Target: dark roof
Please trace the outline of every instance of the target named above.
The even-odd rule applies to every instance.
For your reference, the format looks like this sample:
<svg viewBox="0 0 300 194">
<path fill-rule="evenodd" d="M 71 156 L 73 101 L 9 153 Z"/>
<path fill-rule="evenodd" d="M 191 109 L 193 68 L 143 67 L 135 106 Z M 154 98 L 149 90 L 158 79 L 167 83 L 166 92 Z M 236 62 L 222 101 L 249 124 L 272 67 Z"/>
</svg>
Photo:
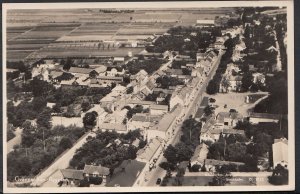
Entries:
<svg viewBox="0 0 300 194">
<path fill-rule="evenodd" d="M 87 174 L 94 174 L 105 175 L 109 175 L 109 168 L 104 167 L 100 165 L 99 166 L 89 165 L 85 165 L 83 172 Z"/>
<path fill-rule="evenodd" d="M 278 119 L 278 120 L 280 119 L 280 115 L 278 114 L 261 113 L 256 113 L 252 112 L 251 114 L 250 112 L 250 117 L 255 118 L 261 118 L 274 119 Z"/>
<path fill-rule="evenodd" d="M 205 96 L 205 98 L 204 96 L 201 102 L 200 107 L 206 107 L 208 105 L 209 99 L 209 98 Z"/>
<path fill-rule="evenodd" d="M 195 118 L 201 118 L 203 116 L 204 112 L 204 108 L 199 108 L 196 113 L 195 116 Z"/>
<path fill-rule="evenodd" d="M 123 68 L 119 66 L 108 66 L 106 70 L 107 71 L 111 71 L 114 67 L 118 72 L 122 72 Z"/>
<path fill-rule="evenodd" d="M 95 70 L 93 69 L 85 68 L 71 67 L 69 70 L 70 73 L 77 73 L 88 74 L 93 71 Z"/>
<path fill-rule="evenodd" d="M 84 176 L 83 178 L 83 170 L 69 169 L 62 169 L 60 170 L 64 178 L 69 179 L 83 180 Z"/>
<path fill-rule="evenodd" d="M 121 186 L 122 187 L 129 187 L 133 186 L 140 173 L 141 173 L 146 164 L 147 163 L 136 161 L 138 160 L 130 160 L 122 162 L 121 166 L 117 167 L 114 171 L 114 173 L 111 178 L 109 182 L 105 186 L 112 187 L 117 184 Z"/>
</svg>

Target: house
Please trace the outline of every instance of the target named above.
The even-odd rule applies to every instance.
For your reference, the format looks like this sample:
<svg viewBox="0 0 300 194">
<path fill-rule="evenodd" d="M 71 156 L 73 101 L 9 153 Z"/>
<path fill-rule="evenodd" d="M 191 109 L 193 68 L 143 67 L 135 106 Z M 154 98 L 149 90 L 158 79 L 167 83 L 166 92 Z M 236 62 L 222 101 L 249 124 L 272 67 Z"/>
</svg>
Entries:
<svg viewBox="0 0 300 194">
<path fill-rule="evenodd" d="M 121 165 L 114 169 L 114 171 L 113 175 L 110 180 L 106 185 L 106 186 L 110 187 L 114 187 L 117 185 L 119 185 L 121 187 L 132 187 L 138 178 L 140 174 L 143 170 L 145 168 L 146 164 L 145 162 L 141 162 L 136 160 L 124 160 L 121 164 Z"/>
<path fill-rule="evenodd" d="M 191 159 L 191 166 L 195 165 L 196 164 L 202 166 L 204 165 L 204 162 L 207 157 L 208 152 L 209 154 L 209 149 L 208 149 L 209 147 L 204 143 L 202 143 L 196 147 L 194 154 Z"/>
<path fill-rule="evenodd" d="M 145 108 L 150 108 L 151 105 L 155 105 L 156 103 L 152 101 L 147 101 L 133 100 L 129 100 L 127 101 L 127 105 L 128 105 L 132 107 L 136 106 L 137 105 L 142 105 L 144 109 Z"/>
<path fill-rule="evenodd" d="M 121 85 L 119 85 L 115 86 L 112 90 L 112 92 L 113 92 L 117 94 L 121 95 L 125 94 L 126 90 L 126 87 L 125 87 Z"/>
<path fill-rule="evenodd" d="M 214 142 L 219 140 L 221 134 L 224 135 L 225 135 L 233 134 L 238 135 L 236 134 L 245 136 L 245 132 L 246 131 L 242 130 L 233 129 L 233 127 L 226 126 L 225 127 L 223 123 L 218 123 L 218 122 L 214 117 L 210 117 L 203 125 L 200 135 L 200 142 L 207 141 L 209 141 Z"/>
<path fill-rule="evenodd" d="M 118 133 L 127 133 L 127 129 L 126 125 L 117 123 L 104 123 L 106 122 L 102 123 L 99 127 L 101 131 L 106 131 L 106 130 L 111 132 L 112 131 L 116 131 Z"/>
<path fill-rule="evenodd" d="M 286 138 L 282 138 L 280 139 L 274 139 L 274 144 L 272 144 L 273 156 L 273 165 L 274 169 L 278 164 L 280 164 L 284 167 L 287 167 L 288 163 L 288 151 L 289 153 L 288 146 L 288 140 Z"/>
<path fill-rule="evenodd" d="M 147 136 L 148 138 L 159 137 L 164 139 L 165 140 L 166 140 L 171 137 L 171 135 L 174 131 L 174 126 L 182 115 L 181 114 L 182 106 L 178 105 L 177 105 L 168 113 L 164 114 L 160 121 L 148 130 L 147 131 Z"/>
<path fill-rule="evenodd" d="M 97 71 L 95 69 L 83 68 L 76 67 L 72 67 L 69 69 L 69 73 L 70 73 L 77 77 L 84 76 L 95 77 L 99 75 Z"/>
<path fill-rule="evenodd" d="M 166 75 L 168 75 L 172 77 L 178 77 L 179 75 L 183 75 L 182 69 L 168 69 L 165 71 Z"/>
<path fill-rule="evenodd" d="M 128 131 L 137 129 L 141 129 L 143 131 L 148 129 L 153 126 L 157 123 L 158 123 L 161 118 L 161 116 L 159 115 L 152 115 L 148 113 L 136 113 L 138 114 L 134 114 L 130 120 L 128 121 L 127 125 L 127 129 Z"/>
<path fill-rule="evenodd" d="M 52 82 L 58 82 L 59 81 L 59 77 L 63 75 L 63 72 L 61 71 L 51 71 L 49 75 L 51 81 L 52 79 Z"/>
<path fill-rule="evenodd" d="M 205 20 L 199 19 L 198 21 L 197 19 L 195 26 L 198 27 L 213 27 L 215 24 L 215 20 Z"/>
<path fill-rule="evenodd" d="M 106 75 L 106 76 L 111 77 L 121 76 L 124 75 L 125 71 L 122 67 L 116 66 L 109 66 L 108 68 L 107 66 Z"/>
<path fill-rule="evenodd" d="M 199 67 L 192 69 L 192 71 L 191 76 L 194 77 L 201 77 L 204 73 L 204 67 Z"/>
<path fill-rule="evenodd" d="M 154 160 L 152 159 L 158 158 L 158 157 L 164 146 L 164 141 L 163 139 L 159 137 L 155 137 L 155 138 L 150 139 L 145 147 L 137 151 L 137 156 L 136 160 L 140 162 L 143 162 L 148 163 L 152 161 Z"/>
<path fill-rule="evenodd" d="M 265 85 L 265 83 L 266 79 L 264 74 L 256 72 L 257 73 L 254 73 L 252 74 L 253 78 L 253 83 L 258 84 L 259 83 Z"/>
<path fill-rule="evenodd" d="M 225 81 L 221 81 L 220 86 L 220 92 L 235 91 L 233 92 L 239 91 L 241 90 L 242 80 L 242 76 L 233 76 L 231 75 L 227 77 L 223 77 L 223 80 Z M 224 85 L 224 82 L 227 82 L 228 84 L 229 85 Z"/>
<path fill-rule="evenodd" d="M 150 105 L 150 114 L 155 115 L 162 115 L 168 112 L 168 105 L 160 105 L 156 104 L 154 105 Z"/>
<path fill-rule="evenodd" d="M 281 118 L 281 115 L 277 114 L 261 113 L 256 113 L 252 112 L 251 114 L 250 112 L 249 118 L 249 122 L 253 124 L 259 124 L 261 122 L 273 122 L 278 123 Z"/>
<path fill-rule="evenodd" d="M 233 112 L 219 112 L 216 117 L 217 124 L 220 125 L 221 125 L 226 128 L 230 127 L 234 127 L 236 126 L 238 122 L 243 120 L 243 115 L 239 114 L 241 113 Z"/>
<path fill-rule="evenodd" d="M 197 62 L 201 62 L 200 61 L 205 59 L 206 55 L 205 53 L 198 53 L 197 52 L 196 57 Z"/>
<path fill-rule="evenodd" d="M 94 69 L 98 74 L 100 76 L 105 76 L 105 75 L 107 68 L 105 65 L 98 65 L 100 66 L 96 66 L 98 67 Z"/>
<path fill-rule="evenodd" d="M 204 114 L 204 109 L 207 105 L 208 107 L 209 102 L 209 98 L 205 96 L 205 98 L 204 96 L 199 107 L 194 117 L 196 121 L 197 119 L 198 123 Z"/>
<path fill-rule="evenodd" d="M 147 96 L 150 94 L 152 94 L 153 90 L 156 86 L 156 85 L 154 80 L 149 80 L 146 84 L 140 87 L 140 93 L 141 91 L 142 95 Z"/>
<path fill-rule="evenodd" d="M 210 159 L 205 159 L 204 163 L 205 165 L 206 171 L 216 172 L 215 171 L 217 166 L 231 165 L 236 166 L 238 172 L 239 167 L 243 166 L 244 164 L 245 166 L 245 163 L 239 162 L 225 161 Z"/>
<path fill-rule="evenodd" d="M 31 74 L 32 72 L 32 78 L 36 78 L 35 77 L 41 80 L 48 81 L 49 81 L 49 71 L 46 67 L 42 66 L 38 66 L 33 68 Z"/>
<path fill-rule="evenodd" d="M 70 80 L 62 80 L 60 84 L 62 88 L 62 89 L 77 88 L 87 88 L 89 86 L 90 82 L 90 81 L 89 77 L 87 77 L 81 76 L 83 77 L 75 78 L 74 78 Z"/>
<path fill-rule="evenodd" d="M 191 89 L 187 87 L 181 86 L 176 86 L 176 88 L 171 97 L 170 102 L 170 109 L 172 109 L 178 104 L 180 104 L 182 106 L 186 106 L 189 102 L 188 97 L 189 99 L 190 91 Z"/>
<path fill-rule="evenodd" d="M 100 84 L 108 84 L 115 83 L 119 83 L 123 82 L 123 77 L 119 77 L 103 76 L 98 76 L 97 79 L 98 80 Z"/>
<path fill-rule="evenodd" d="M 89 165 L 85 165 L 84 168 L 83 172 L 83 176 L 88 178 L 91 177 L 99 177 L 103 178 L 103 181 L 105 184 L 107 176 L 111 173 L 110 172 L 109 168 L 107 168 L 103 166 L 99 165 L 100 166 Z"/>
<path fill-rule="evenodd" d="M 62 175 L 63 179 L 61 180 L 64 184 L 65 185 L 75 186 L 79 185 L 79 182 L 84 179 L 83 172 L 83 170 L 69 169 L 61 169 L 60 171 Z"/>
</svg>

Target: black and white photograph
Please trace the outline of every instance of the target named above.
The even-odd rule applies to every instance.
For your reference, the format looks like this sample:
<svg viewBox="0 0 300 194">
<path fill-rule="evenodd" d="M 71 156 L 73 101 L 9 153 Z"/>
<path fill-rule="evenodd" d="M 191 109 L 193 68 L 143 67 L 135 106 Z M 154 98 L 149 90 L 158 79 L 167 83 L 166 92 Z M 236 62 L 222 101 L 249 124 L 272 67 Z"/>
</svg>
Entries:
<svg viewBox="0 0 300 194">
<path fill-rule="evenodd" d="M 3 47 L 3 186 L 4 192 L 13 193 L 105 192 L 224 191 L 284 191 L 295 190 L 294 41 L 293 1 L 198 1 L 188 2 L 109 2 L 87 3 L 3 3 L 2 17 Z"/>
</svg>

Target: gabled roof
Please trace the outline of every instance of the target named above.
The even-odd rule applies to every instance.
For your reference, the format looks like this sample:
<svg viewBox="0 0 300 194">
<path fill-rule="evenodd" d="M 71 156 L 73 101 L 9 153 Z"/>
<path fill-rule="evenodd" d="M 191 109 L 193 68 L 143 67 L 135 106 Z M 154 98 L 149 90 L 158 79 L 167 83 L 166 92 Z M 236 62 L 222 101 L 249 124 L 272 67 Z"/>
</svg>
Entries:
<svg viewBox="0 0 300 194">
<path fill-rule="evenodd" d="M 126 131 L 127 129 L 125 125 L 116 123 L 102 123 L 100 127 L 101 129 L 110 130 L 122 131 Z"/>
<path fill-rule="evenodd" d="M 88 74 L 93 71 L 95 70 L 93 69 L 85 68 L 71 67 L 69 70 L 70 73 L 75 73 Z"/>
<path fill-rule="evenodd" d="M 100 65 L 100 66 L 94 69 L 97 73 L 101 73 L 106 72 L 107 68 L 106 66 L 102 65 Z"/>
<path fill-rule="evenodd" d="M 173 75 L 183 75 L 182 69 L 168 69 L 167 68 L 166 73 Z"/>
<path fill-rule="evenodd" d="M 239 165 L 244 165 L 246 164 L 241 162 L 225 161 L 210 159 L 205 159 L 205 165 L 212 165 L 214 166 L 219 165 L 219 166 L 223 165 L 227 165 L 231 164 L 241 166 Z"/>
<path fill-rule="evenodd" d="M 61 169 L 60 172 L 62 173 L 63 177 L 63 178 L 70 179 L 82 180 L 84 179 L 83 174 L 83 170 L 69 169 Z"/>
<path fill-rule="evenodd" d="M 201 163 L 205 162 L 204 161 L 207 157 L 207 155 L 209 151 L 208 146 L 204 143 L 202 143 L 196 147 L 194 154 L 191 159 L 191 162 L 195 162 L 197 161 Z"/>
<path fill-rule="evenodd" d="M 150 109 L 161 110 L 169 111 L 168 110 L 168 105 L 165 105 L 153 104 L 154 105 L 150 105 Z"/>
<path fill-rule="evenodd" d="M 241 120 L 243 119 L 243 115 L 239 114 L 241 113 L 233 112 L 220 112 L 218 113 L 216 118 L 217 118 L 218 123 L 223 123 L 224 121 L 224 119 Z"/>
<path fill-rule="evenodd" d="M 252 112 L 251 114 L 250 112 L 250 117 L 253 118 L 260 118 L 273 119 L 278 120 L 280 119 L 280 115 L 278 114 L 261 113 L 256 113 Z"/>
<path fill-rule="evenodd" d="M 158 137 L 151 139 L 147 145 L 143 148 L 139 150 L 138 149 L 137 156 L 138 158 L 143 159 L 147 161 L 150 161 L 156 152 L 159 147 L 160 147 L 162 142 L 163 142 L 163 139 L 159 137 Z"/>
<path fill-rule="evenodd" d="M 155 83 L 151 80 L 149 80 L 146 84 L 146 86 L 149 88 L 147 89 L 153 90 L 155 87 Z"/>
<path fill-rule="evenodd" d="M 161 120 L 160 120 L 158 124 L 154 125 L 150 130 L 155 130 L 164 131 L 166 132 L 171 124 L 173 123 L 175 118 L 180 114 L 182 107 L 178 105 L 176 105 L 170 112 L 165 114 Z"/>
<path fill-rule="evenodd" d="M 87 174 L 94 174 L 105 175 L 109 175 L 109 168 L 104 167 L 100 165 L 99 166 L 89 165 L 85 165 L 83 172 Z"/>
<path fill-rule="evenodd" d="M 50 74 L 50 76 L 54 79 L 62 75 L 64 73 L 60 71 L 51 71 Z"/>
<path fill-rule="evenodd" d="M 131 120 L 133 121 L 146 122 L 156 122 L 160 120 L 161 118 L 162 117 L 157 115 L 153 115 L 142 113 L 138 113 L 133 115 Z"/>
</svg>

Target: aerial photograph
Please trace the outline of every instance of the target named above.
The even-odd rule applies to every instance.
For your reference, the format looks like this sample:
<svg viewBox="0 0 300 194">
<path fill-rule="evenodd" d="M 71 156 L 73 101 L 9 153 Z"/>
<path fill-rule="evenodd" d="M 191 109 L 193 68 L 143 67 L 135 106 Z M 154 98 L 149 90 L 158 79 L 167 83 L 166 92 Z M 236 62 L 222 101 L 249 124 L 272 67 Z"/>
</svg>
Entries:
<svg viewBox="0 0 300 194">
<path fill-rule="evenodd" d="M 198 187 L 211 188 L 215 186 L 246 186 L 250 188 L 285 186 L 292 184 L 293 180 L 289 180 L 289 172 L 293 171 L 291 157 L 294 153 L 290 146 L 295 143 L 290 135 L 294 129 L 289 116 L 290 110 L 289 72 L 294 64 L 288 63 L 288 42 L 287 6 L 274 6 L 217 7 L 211 3 L 211 7 L 170 8 L 166 7 L 101 8 L 101 4 L 95 7 L 69 8 L 67 4 L 59 8 L 8 8 L 5 13 L 5 58 L 3 63 L 4 111 L 3 117 L 4 177 L 5 187 L 17 189 L 32 188 L 66 189 L 91 187 L 99 192 L 117 187 L 162 188 Z"/>
</svg>

